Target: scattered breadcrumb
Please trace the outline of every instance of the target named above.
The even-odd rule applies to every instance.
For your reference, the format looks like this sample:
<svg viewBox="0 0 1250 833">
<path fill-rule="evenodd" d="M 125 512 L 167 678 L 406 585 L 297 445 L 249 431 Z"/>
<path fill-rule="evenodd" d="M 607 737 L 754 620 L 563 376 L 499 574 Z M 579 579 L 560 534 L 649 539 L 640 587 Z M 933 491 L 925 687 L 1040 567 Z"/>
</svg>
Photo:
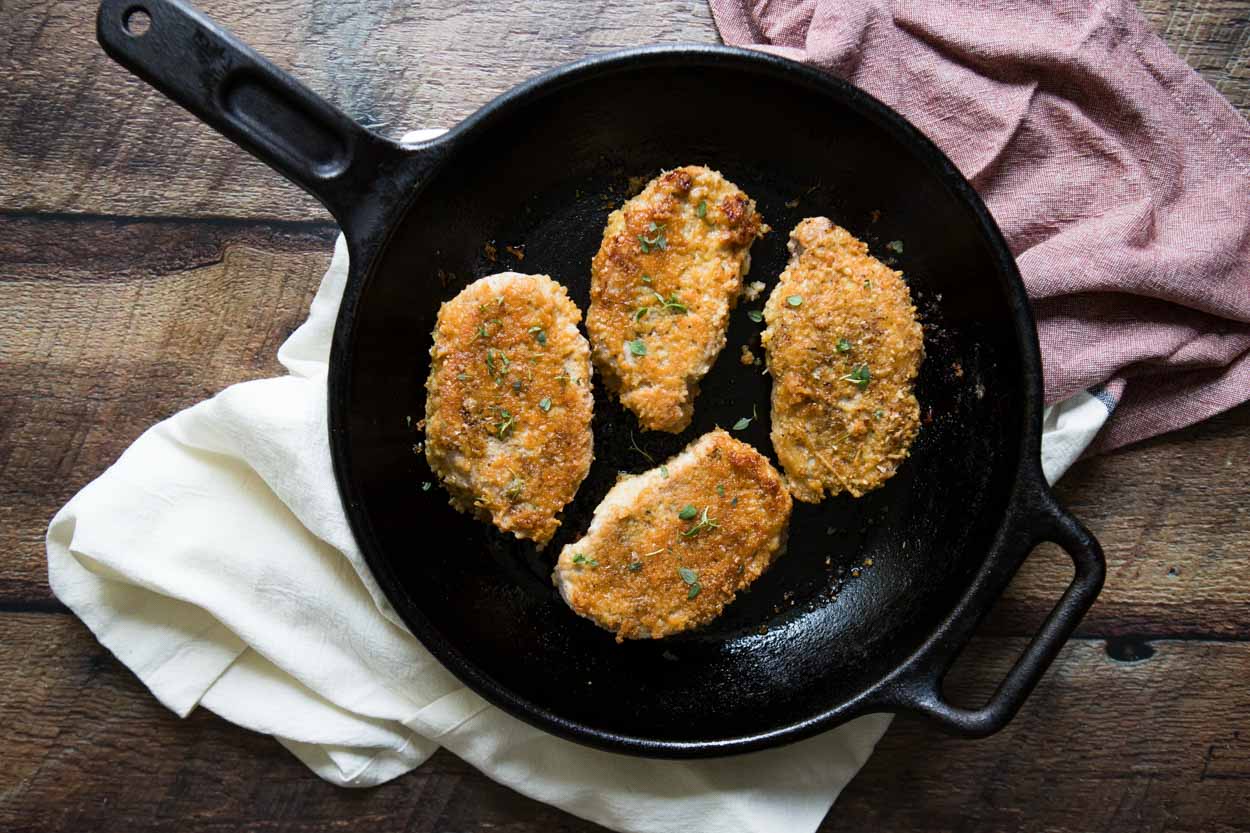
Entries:
<svg viewBox="0 0 1250 833">
<path fill-rule="evenodd" d="M 750 303 L 758 299 L 766 288 L 765 284 L 761 281 L 756 280 L 749 283 L 745 288 L 742 294 L 744 299 Z"/>
</svg>

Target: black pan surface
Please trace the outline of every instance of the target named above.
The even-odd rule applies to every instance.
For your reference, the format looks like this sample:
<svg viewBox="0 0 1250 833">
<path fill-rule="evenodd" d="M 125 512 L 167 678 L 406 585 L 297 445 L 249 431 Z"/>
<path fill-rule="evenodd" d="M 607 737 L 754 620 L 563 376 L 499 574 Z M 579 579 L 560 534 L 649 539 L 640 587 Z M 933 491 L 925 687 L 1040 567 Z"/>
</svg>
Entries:
<svg viewBox="0 0 1250 833">
<path fill-rule="evenodd" d="M 328 140 L 299 150 L 332 173 L 275 152 L 243 117 L 232 119 L 165 78 L 173 70 L 134 58 L 135 41 L 106 37 L 110 2 L 101 7 L 101 40 L 114 56 L 323 199 L 344 224 L 354 262 L 336 333 L 330 380 L 331 444 L 346 511 L 378 582 L 410 628 L 452 671 L 490 700 L 538 726 L 579 741 L 621 751 L 666 756 L 725 754 L 793 740 L 869 711 L 909 709 L 931 713 L 956 731 L 983 735 L 1009 720 L 1097 593 L 1103 573 L 1097 543 L 1051 499 L 1039 472 L 1040 367 L 1032 318 L 1010 253 L 973 190 L 935 147 L 900 117 L 850 85 L 776 58 L 717 47 L 645 48 L 564 67 L 497 100 L 441 140 L 399 149 L 319 112 L 324 105 L 186 7 L 167 0 L 150 6 L 155 33 L 174 29 L 171 9 L 228 44 L 245 69 L 210 65 L 220 86 L 259 72 L 264 94 L 293 101 L 293 116 L 266 104 L 277 135 L 303 120 L 326 128 Z M 453 511 L 417 446 L 432 332 L 439 306 L 476 278 L 504 270 L 545 273 L 564 284 L 583 311 L 589 302 L 589 268 L 609 212 L 660 171 L 687 163 L 713 166 L 752 196 L 773 231 L 753 248 L 750 279 L 774 286 L 787 258 L 786 235 L 801 218 L 823 214 L 869 242 L 875 255 L 903 269 L 924 322 L 926 355 L 917 389 L 924 424 L 907 463 L 885 487 L 858 500 L 843 496 L 815 506 L 795 503 L 787 553 L 716 622 L 690 635 L 624 644 L 566 609 L 550 581 L 551 566 L 561 546 L 583 535 L 595 507 L 620 474 L 650 469 L 708 430 L 759 414 L 739 436 L 776 461 L 769 439 L 769 377 L 738 360 L 743 344 L 760 356 L 759 329 L 745 314 L 764 302 L 742 303 L 732 317 L 727 346 L 703 383 L 692 426 L 679 436 L 643 431 L 595 379 L 595 463 L 544 552 Z M 981 710 L 958 710 L 941 699 L 940 677 L 1033 543 L 1056 539 L 1073 553 L 1078 577 L 991 703 Z"/>
</svg>

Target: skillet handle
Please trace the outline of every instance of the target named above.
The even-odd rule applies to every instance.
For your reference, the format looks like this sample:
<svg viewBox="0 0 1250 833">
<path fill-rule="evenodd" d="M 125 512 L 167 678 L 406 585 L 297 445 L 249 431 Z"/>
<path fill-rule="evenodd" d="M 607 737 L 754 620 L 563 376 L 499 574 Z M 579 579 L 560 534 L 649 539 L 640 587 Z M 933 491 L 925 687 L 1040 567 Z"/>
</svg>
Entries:
<svg viewBox="0 0 1250 833">
<path fill-rule="evenodd" d="M 387 183 L 385 178 L 403 157 L 412 154 L 398 144 L 371 133 L 253 51 L 186 2 L 179 0 L 102 0 L 97 15 L 97 40 L 110 57 L 209 125 L 316 197 L 344 227 L 373 218 L 358 216 L 379 210 L 374 200 L 364 199 L 377 183 L 407 194 L 409 183 Z"/>
<path fill-rule="evenodd" d="M 1105 578 L 1105 562 L 1100 544 L 1081 523 L 1058 504 L 1048 487 L 1042 486 L 1035 510 L 1035 520 L 1026 534 L 1018 563 L 1040 542 L 1049 541 L 1062 547 L 1074 561 L 1074 578 L 1041 627 L 997 688 L 986 705 L 978 709 L 965 709 L 948 703 L 941 692 L 943 679 L 978 623 L 972 621 L 957 642 L 956 649 L 940 659 L 929 673 L 907 682 L 896 693 L 898 705 L 929 715 L 955 733 L 971 737 L 983 737 L 998 731 L 1014 717 L 1097 597 Z M 1003 581 L 1011 579 L 1008 572 Z"/>
</svg>

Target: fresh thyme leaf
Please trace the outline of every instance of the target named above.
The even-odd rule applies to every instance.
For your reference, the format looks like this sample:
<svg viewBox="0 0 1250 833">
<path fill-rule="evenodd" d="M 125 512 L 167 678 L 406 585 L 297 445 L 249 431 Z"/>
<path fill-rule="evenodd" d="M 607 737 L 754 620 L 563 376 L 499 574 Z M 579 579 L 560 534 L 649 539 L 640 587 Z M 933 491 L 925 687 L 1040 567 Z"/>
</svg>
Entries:
<svg viewBox="0 0 1250 833">
<path fill-rule="evenodd" d="M 701 531 L 719 528 L 717 521 L 708 517 L 709 507 L 704 507 L 700 520 L 694 525 L 680 534 L 684 537 L 691 538 L 697 536 Z"/>
<path fill-rule="evenodd" d="M 552 404 L 550 397 L 544 397 L 539 403 L 540 409 L 544 412 L 549 412 L 551 408 Z"/>
<path fill-rule="evenodd" d="M 498 438 L 502 440 L 506 438 L 507 434 L 512 430 L 515 424 L 515 415 L 506 409 L 499 408 L 500 420 L 495 426 Z"/>
<path fill-rule="evenodd" d="M 695 518 L 698 513 L 697 507 L 688 504 L 682 508 L 678 514 L 678 517 L 682 520 L 691 520 Z"/>
<path fill-rule="evenodd" d="M 457 379 L 463 381 L 469 379 L 468 374 L 462 372 L 457 374 Z"/>
<path fill-rule="evenodd" d="M 642 282 L 648 284 L 652 282 L 651 276 L 647 274 L 643 274 L 641 277 Z"/>
<path fill-rule="evenodd" d="M 758 310 L 748 310 L 747 315 L 750 320 L 756 323 L 761 323 L 764 317 L 762 312 Z"/>
<path fill-rule="evenodd" d="M 757 416 L 757 412 L 755 407 L 753 404 L 752 417 L 745 417 L 741 418 L 734 424 L 733 429 L 738 431 L 746 429 Z"/>
<path fill-rule="evenodd" d="M 707 211 L 707 205 L 706 200 L 701 201 L 697 207 L 696 212 L 697 216 L 701 218 L 705 218 Z"/>
<path fill-rule="evenodd" d="M 836 347 L 839 352 L 849 352 L 852 348 L 851 342 L 844 338 L 838 340 Z"/>
<path fill-rule="evenodd" d="M 642 339 L 637 339 L 626 343 L 631 354 L 641 357 L 647 355 L 647 347 L 645 343 Z"/>
<path fill-rule="evenodd" d="M 645 306 L 638 309 L 635 314 L 634 317 L 635 322 L 640 321 L 647 313 L 650 308 Z"/>
<path fill-rule="evenodd" d="M 686 314 L 689 310 L 679 299 L 676 293 L 672 293 L 667 300 L 657 292 L 652 292 L 663 309 L 675 314 Z"/>
<path fill-rule="evenodd" d="M 518 477 L 514 477 L 508 484 L 504 491 L 504 496 L 510 500 L 514 500 L 521 496 L 524 486 L 524 480 Z"/>
<path fill-rule="evenodd" d="M 716 489 L 718 495 L 723 497 L 725 493 L 724 484 L 717 484 Z"/>
<path fill-rule="evenodd" d="M 653 247 L 662 250 L 666 250 L 667 246 L 667 242 L 663 226 L 653 222 L 649 223 L 648 230 L 653 234 L 652 238 L 642 234 L 637 235 L 642 253 L 649 253 Z"/>
<path fill-rule="evenodd" d="M 841 377 L 842 380 L 851 382 L 855 384 L 862 390 L 867 388 L 871 379 L 871 374 L 867 365 L 859 365 L 848 375 Z"/>
<path fill-rule="evenodd" d="M 668 469 L 666 465 L 661 465 L 660 472 L 663 478 L 668 478 L 669 474 Z"/>
<path fill-rule="evenodd" d="M 528 332 L 534 335 L 535 339 L 540 345 L 545 346 L 547 343 L 547 337 L 545 331 L 541 326 L 536 325 L 529 328 Z"/>
<path fill-rule="evenodd" d="M 786 300 L 789 305 L 796 308 L 802 305 L 803 300 L 802 296 L 798 295 L 792 295 L 788 296 Z"/>
<path fill-rule="evenodd" d="M 591 566 L 593 568 L 599 566 L 599 562 L 593 558 L 587 558 L 584 554 L 578 553 L 573 556 L 572 560 L 574 564 Z"/>
<path fill-rule="evenodd" d="M 685 567 L 679 567 L 677 571 L 684 582 L 688 585 L 693 585 L 698 583 L 698 574 L 695 570 Z"/>
<path fill-rule="evenodd" d="M 701 585 L 698 583 L 689 586 L 687 597 L 688 600 L 692 600 L 698 596 L 701 591 Z"/>
</svg>

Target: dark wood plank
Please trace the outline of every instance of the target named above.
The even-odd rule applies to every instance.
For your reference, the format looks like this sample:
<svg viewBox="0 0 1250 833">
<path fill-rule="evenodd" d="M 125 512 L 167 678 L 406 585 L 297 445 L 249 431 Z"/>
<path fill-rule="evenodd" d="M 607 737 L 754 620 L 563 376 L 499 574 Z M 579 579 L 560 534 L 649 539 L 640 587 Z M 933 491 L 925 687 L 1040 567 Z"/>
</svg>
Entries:
<svg viewBox="0 0 1250 833">
<path fill-rule="evenodd" d="M 1242 0 L 1140 0 L 1139 6 L 1150 25 L 1174 51 L 1244 114 L 1250 114 L 1250 3 Z"/>
<path fill-rule="evenodd" d="M 332 226 L 274 226 L 221 223 L 0 220 L 0 369 L 0 546 L 6 554 L 0 573 L 0 604 L 20 605 L 49 600 L 42 544 L 48 520 L 72 494 L 105 469 L 141 433 L 153 423 L 236 382 L 281 373 L 275 350 L 302 318 L 328 262 L 335 230 Z"/>
<path fill-rule="evenodd" d="M 325 220 L 327 214 L 312 200 L 112 63 L 93 42 L 94 0 L 8 0 L 0 53 L 8 56 L 5 93 L 0 104 L 0 211 L 41 211 L 158 216 L 219 216 Z M 202 0 L 205 11 L 240 34 L 252 46 L 356 118 L 394 136 L 411 127 L 450 126 L 513 85 L 561 63 L 619 47 L 646 43 L 717 40 L 716 30 L 703 0 L 666 0 L 645 4 L 576 0 L 545 0 L 541 3 L 445 0 L 406 2 L 306 0 L 260 3 L 249 0 Z M 1141 5 L 1152 25 L 1243 112 L 1250 112 L 1250 28 L 1250 0 L 1146 0 Z"/>
<path fill-rule="evenodd" d="M 5 94 L 0 102 L 0 210 L 82 212 L 103 214 L 256 217 L 327 220 L 328 216 L 318 204 L 110 61 L 94 43 L 95 0 L 49 3 L 32 0 L 9 0 L 0 37 L 0 54 L 14 56 L 6 62 Z M 670 0 L 646 4 L 545 0 L 541 3 L 445 0 L 406 2 L 311 0 L 259 3 L 252 0 L 201 0 L 203 10 L 242 36 L 251 46 L 362 122 L 395 137 L 414 127 L 451 126 L 501 92 L 556 65 L 615 48 L 646 43 L 717 40 L 709 11 L 703 0 Z"/>
<path fill-rule="evenodd" d="M 599 829 L 500 787 L 444 752 L 413 773 L 367 793 L 340 790 L 320 782 L 273 740 L 248 733 L 200 711 L 184 722 L 162 709 L 124 668 L 69 616 L 11 615 L 0 617 L 0 673 L 14 683 L 0 688 L 0 719 L 6 727 L 6 754 L 0 757 L 0 830 L 78 833 L 103 830 L 266 831 L 378 830 L 451 831 L 497 828 L 521 831 L 587 831 Z M 920 719 L 901 718 L 825 822 L 822 830 L 994 831 L 1003 830 L 1089 831 L 1166 830 L 1202 833 L 1250 829 L 1250 702 L 1244 685 L 1229 684 L 1250 674 L 1250 643 L 1155 642 L 1153 657 L 1137 663 L 1114 662 L 1096 640 L 1070 645 L 1017 720 L 1003 734 L 978 742 L 948 738 Z M 998 640 L 974 647 L 1006 661 L 1020 646 L 1020 640 Z M 991 662 L 969 680 L 970 687 L 986 693 L 998 678 Z"/>
</svg>

